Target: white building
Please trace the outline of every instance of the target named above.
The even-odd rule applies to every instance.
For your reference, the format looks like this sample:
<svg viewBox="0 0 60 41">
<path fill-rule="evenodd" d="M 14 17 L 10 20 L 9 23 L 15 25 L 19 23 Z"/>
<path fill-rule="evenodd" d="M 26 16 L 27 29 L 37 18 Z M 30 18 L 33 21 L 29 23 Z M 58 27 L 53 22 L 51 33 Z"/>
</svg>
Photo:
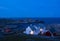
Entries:
<svg viewBox="0 0 60 41">
<path fill-rule="evenodd" d="M 47 27 L 40 27 L 39 25 L 39 27 L 35 25 L 31 25 L 29 26 L 28 26 L 24 32 L 25 34 L 29 34 L 38 35 L 41 31 L 42 33 L 42 34 L 48 30 L 44 29 Z"/>
</svg>

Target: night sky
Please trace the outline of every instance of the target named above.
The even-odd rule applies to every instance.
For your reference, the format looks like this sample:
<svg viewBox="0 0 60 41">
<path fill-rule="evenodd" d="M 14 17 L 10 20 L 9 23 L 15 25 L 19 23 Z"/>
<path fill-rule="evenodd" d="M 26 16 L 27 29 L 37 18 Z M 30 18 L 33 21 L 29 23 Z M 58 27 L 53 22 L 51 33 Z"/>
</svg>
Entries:
<svg viewBox="0 0 60 41">
<path fill-rule="evenodd" d="M 60 17 L 60 0 L 0 0 L 0 18 L 8 18 L 21 17 L 19 18 L 24 17 Z"/>
</svg>

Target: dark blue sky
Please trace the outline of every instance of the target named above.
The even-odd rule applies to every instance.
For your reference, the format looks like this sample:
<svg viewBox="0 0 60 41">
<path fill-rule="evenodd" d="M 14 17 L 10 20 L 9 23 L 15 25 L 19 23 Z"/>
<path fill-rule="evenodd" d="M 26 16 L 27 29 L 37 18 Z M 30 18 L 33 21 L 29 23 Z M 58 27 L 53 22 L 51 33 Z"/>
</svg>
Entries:
<svg viewBox="0 0 60 41">
<path fill-rule="evenodd" d="M 0 0 L 0 19 L 1 17 L 4 18 L 2 17 L 6 18 L 19 17 L 60 17 L 60 0 Z"/>
</svg>

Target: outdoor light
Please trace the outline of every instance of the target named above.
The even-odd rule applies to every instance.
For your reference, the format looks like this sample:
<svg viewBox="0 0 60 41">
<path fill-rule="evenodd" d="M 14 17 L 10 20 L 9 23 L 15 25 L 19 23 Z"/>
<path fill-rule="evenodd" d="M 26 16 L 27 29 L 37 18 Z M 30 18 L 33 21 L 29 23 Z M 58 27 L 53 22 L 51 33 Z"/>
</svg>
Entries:
<svg viewBox="0 0 60 41">
<path fill-rule="evenodd" d="M 30 34 L 33 35 L 34 33 L 34 31 L 31 31 Z"/>
<path fill-rule="evenodd" d="M 42 27 L 41 29 L 40 27 L 40 31 L 43 31 Z"/>
</svg>

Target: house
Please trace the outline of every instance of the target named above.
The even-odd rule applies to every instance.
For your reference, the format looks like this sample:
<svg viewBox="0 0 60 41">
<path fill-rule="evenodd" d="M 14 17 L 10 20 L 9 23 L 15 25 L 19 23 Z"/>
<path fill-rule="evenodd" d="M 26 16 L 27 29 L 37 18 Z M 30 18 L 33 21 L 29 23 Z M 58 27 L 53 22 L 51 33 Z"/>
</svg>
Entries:
<svg viewBox="0 0 60 41">
<path fill-rule="evenodd" d="M 28 26 L 24 32 L 22 33 L 31 34 L 29 33 L 33 30 Z"/>
<path fill-rule="evenodd" d="M 41 31 L 43 35 L 44 32 L 46 32 L 46 28 L 45 30 L 46 26 L 45 28 L 43 24 L 42 28 L 40 24 L 39 27 L 35 25 L 31 24 L 30 23 L 30 27 L 29 25 L 23 33 L 28 34 L 38 35 Z"/>
</svg>

